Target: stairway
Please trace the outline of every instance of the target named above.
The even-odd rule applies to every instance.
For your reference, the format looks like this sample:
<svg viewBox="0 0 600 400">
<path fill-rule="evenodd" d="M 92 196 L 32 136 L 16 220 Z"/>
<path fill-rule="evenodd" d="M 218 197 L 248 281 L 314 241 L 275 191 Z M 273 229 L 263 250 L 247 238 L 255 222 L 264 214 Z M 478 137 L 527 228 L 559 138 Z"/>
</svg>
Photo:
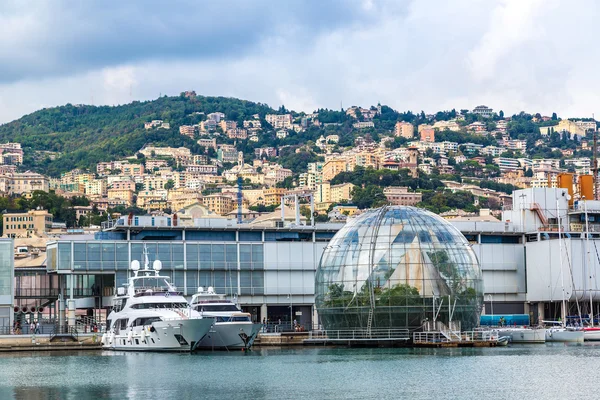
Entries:
<svg viewBox="0 0 600 400">
<path fill-rule="evenodd" d="M 368 316 L 367 327 L 367 335 L 370 336 L 371 336 L 372 326 L 373 317 L 374 313 L 374 309 L 372 308 L 370 308 Z"/>
</svg>

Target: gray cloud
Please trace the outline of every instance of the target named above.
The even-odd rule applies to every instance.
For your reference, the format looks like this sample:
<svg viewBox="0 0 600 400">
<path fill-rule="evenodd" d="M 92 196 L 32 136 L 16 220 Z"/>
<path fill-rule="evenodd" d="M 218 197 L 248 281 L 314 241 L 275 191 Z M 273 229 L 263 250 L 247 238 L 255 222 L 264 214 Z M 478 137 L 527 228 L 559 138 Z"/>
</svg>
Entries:
<svg viewBox="0 0 600 400">
<path fill-rule="evenodd" d="M 312 38 L 325 31 L 348 24 L 366 22 L 369 14 L 357 8 L 358 2 L 346 2 L 342 0 L 305 2 L 300 0 L 272 1 L 261 0 L 251 1 L 206 1 L 184 0 L 167 1 L 149 0 L 128 1 L 112 0 L 97 2 L 84 1 L 30 2 L 9 0 L 0 4 L 0 33 L 3 39 L 0 43 L 0 82 L 12 82 L 23 79 L 37 79 L 41 77 L 70 74 L 96 68 L 136 62 L 174 58 L 201 60 L 206 59 L 235 58 L 252 52 L 257 44 L 268 38 L 294 36 L 298 43 L 309 44 Z"/>
<path fill-rule="evenodd" d="M 20 2 L 0 4 L 0 37 L 11 39 L 0 41 L 0 121 L 7 121 L 41 107 L 70 103 L 116 104 L 194 89 L 200 94 L 232 96 L 309 111 L 315 108 L 386 103 L 398 109 L 429 112 L 452 108 L 471 108 L 482 103 L 509 113 L 523 111 L 549 113 L 555 111 L 564 116 L 588 116 L 600 107 L 600 79 L 595 72 L 599 59 L 593 50 L 600 28 L 594 23 L 600 13 L 594 0 L 583 0 L 574 4 L 565 0 L 501 0 L 347 1 L 264 1 L 250 2 L 108 3 L 101 8 L 63 3 L 51 7 L 42 2 L 24 10 Z"/>
</svg>

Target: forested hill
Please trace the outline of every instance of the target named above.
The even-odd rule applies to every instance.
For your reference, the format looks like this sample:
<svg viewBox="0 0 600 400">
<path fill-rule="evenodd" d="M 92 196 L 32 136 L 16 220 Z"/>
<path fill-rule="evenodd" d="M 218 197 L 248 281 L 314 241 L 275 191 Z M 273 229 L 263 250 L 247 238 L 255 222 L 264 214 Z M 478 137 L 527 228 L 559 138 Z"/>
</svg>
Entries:
<svg viewBox="0 0 600 400">
<path fill-rule="evenodd" d="M 43 109 L 6 124 L 0 126 L 0 142 L 20 142 L 25 150 L 25 158 L 23 167 L 53 176 L 57 176 L 62 172 L 75 168 L 94 168 L 96 163 L 133 155 L 147 143 L 178 147 L 185 146 L 195 152 L 199 151 L 198 146 L 194 140 L 179 134 L 179 125 L 195 124 L 204 119 L 204 115 L 199 113 L 224 112 L 228 119 L 240 121 L 251 118 L 253 114 L 260 114 L 261 118 L 275 111 L 266 105 L 232 98 L 197 96 L 191 99 L 182 95 L 174 97 L 165 96 L 152 101 L 140 102 L 117 106 L 106 106 L 72 105 Z M 171 129 L 144 129 L 144 123 L 155 119 L 160 119 L 170 123 Z M 39 151 L 59 152 L 53 160 L 54 154 Z"/>
</svg>

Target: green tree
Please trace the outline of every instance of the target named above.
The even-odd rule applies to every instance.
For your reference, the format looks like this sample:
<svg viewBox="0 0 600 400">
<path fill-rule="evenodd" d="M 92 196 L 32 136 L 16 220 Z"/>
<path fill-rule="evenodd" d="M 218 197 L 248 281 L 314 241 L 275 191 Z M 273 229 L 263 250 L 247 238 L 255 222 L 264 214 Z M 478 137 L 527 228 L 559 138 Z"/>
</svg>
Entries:
<svg viewBox="0 0 600 400">
<path fill-rule="evenodd" d="M 175 184 L 175 183 L 172 179 L 168 179 L 164 186 L 164 189 L 170 190 L 174 188 Z"/>
</svg>

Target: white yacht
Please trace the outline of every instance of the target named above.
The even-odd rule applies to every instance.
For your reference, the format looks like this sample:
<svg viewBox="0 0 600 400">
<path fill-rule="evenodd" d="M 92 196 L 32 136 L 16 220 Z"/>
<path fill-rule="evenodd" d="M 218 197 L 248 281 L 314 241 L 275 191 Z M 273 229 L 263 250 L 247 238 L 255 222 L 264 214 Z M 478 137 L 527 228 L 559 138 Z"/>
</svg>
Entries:
<svg viewBox="0 0 600 400">
<path fill-rule="evenodd" d="M 169 277 L 159 275 L 163 264 L 158 260 L 153 261 L 153 270 L 149 269 L 147 250 L 144 249 L 145 264 L 144 269 L 140 270 L 140 263 L 136 260 L 132 261 L 131 266 L 133 276 L 129 278 L 127 286 L 118 288 L 117 293 L 113 300 L 113 308 L 107 319 L 107 330 L 102 337 L 103 348 L 114 350 L 137 351 L 193 351 L 209 332 L 216 319 L 208 317 L 203 317 L 191 308 L 184 297 L 169 282 Z"/>
<path fill-rule="evenodd" d="M 499 336 L 506 336 L 510 338 L 511 343 L 545 343 L 546 339 L 546 329 L 538 329 L 523 327 L 498 327 L 497 330 Z"/>
<path fill-rule="evenodd" d="M 258 333 L 262 327 L 262 324 L 252 322 L 250 314 L 241 311 L 233 301 L 226 299 L 224 295 L 217 294 L 211 286 L 205 291 L 203 287 L 200 287 L 195 295 L 193 295 L 190 303 L 193 310 L 200 313 L 203 317 L 214 317 L 216 321 L 212 329 L 198 345 L 198 348 L 211 349 L 247 349 L 251 347 Z"/>
</svg>

